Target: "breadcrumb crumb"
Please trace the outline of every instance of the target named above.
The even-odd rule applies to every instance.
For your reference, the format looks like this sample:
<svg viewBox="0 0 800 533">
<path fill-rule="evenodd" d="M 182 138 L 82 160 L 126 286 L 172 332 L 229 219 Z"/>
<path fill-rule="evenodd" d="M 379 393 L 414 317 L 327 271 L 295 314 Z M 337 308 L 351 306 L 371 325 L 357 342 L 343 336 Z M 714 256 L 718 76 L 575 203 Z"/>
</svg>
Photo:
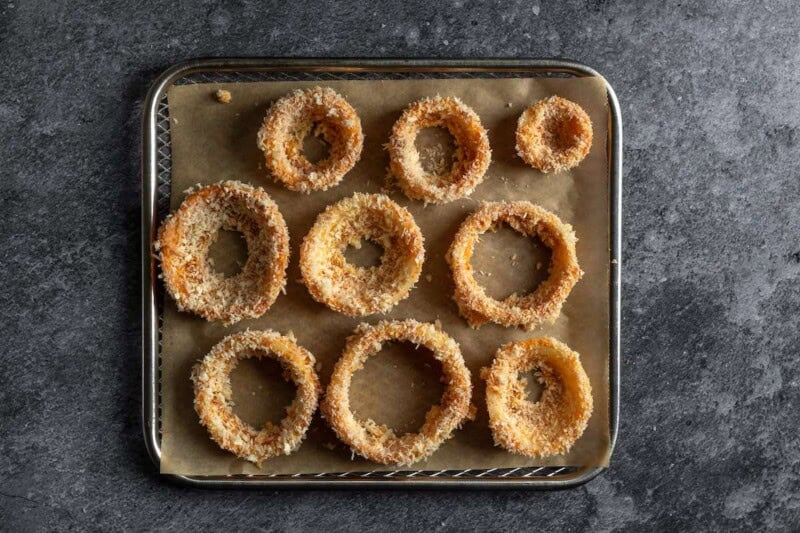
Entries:
<svg viewBox="0 0 800 533">
<path fill-rule="evenodd" d="M 229 91 L 220 89 L 215 92 L 215 97 L 218 102 L 223 104 L 227 104 L 231 103 L 232 99 L 232 95 Z"/>
</svg>

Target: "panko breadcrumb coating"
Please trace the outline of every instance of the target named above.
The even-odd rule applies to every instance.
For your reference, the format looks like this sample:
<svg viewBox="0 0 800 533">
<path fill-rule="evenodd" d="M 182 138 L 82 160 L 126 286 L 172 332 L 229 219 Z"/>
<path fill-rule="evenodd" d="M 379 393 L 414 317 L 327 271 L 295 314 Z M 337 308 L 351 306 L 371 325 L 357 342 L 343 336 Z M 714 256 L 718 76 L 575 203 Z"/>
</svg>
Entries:
<svg viewBox="0 0 800 533">
<path fill-rule="evenodd" d="M 263 189 L 250 186 L 237 181 L 226 181 L 196 189 L 190 193 L 174 214 L 168 217 L 161 225 L 155 245 L 160 258 L 165 286 L 180 310 L 188 310 L 211 321 L 220 320 L 227 325 L 243 319 L 261 316 L 268 310 L 284 287 L 289 256 L 289 238 L 287 226 L 277 206 Z M 241 231 L 247 241 L 248 259 L 240 273 L 227 277 L 213 269 L 208 256 L 209 248 L 218 239 L 219 230 L 224 229 Z"/>
<path fill-rule="evenodd" d="M 345 99 L 330 88 L 315 87 L 307 90 L 298 90 L 274 102 L 268 111 L 258 135 L 258 146 L 264 153 L 267 168 L 275 179 L 291 190 L 306 193 L 327 189 L 338 184 L 360 159 L 364 138 L 360 120 L 354 109 Z M 323 138 L 330 146 L 328 157 L 316 163 L 311 163 L 302 153 L 304 139 L 310 132 Z"/>
<path fill-rule="evenodd" d="M 483 179 L 491 160 L 491 152 L 487 133 L 476 113 L 457 97 L 437 97 L 420 100 L 410 105 L 393 126 L 391 136 L 387 147 L 390 159 L 390 169 L 404 193 L 412 199 L 433 203 L 444 203 L 468 196 Z M 431 174 L 424 170 L 415 141 L 422 128 L 445 127 L 454 138 L 456 150 L 452 167 L 443 175 Z"/>
<path fill-rule="evenodd" d="M 202 425 L 206 427 L 212 439 L 222 448 L 260 466 L 262 461 L 280 455 L 287 455 L 299 448 L 317 408 L 321 387 L 314 369 L 315 359 L 310 352 L 296 344 L 294 338 L 269 331 L 247 331 L 227 336 L 210 351 L 208 355 L 193 368 L 192 379 L 194 386 L 194 406 Z M 255 428 L 243 421 L 232 411 L 232 393 L 230 375 L 240 360 L 252 357 L 271 357 L 278 361 L 285 370 L 284 375 L 296 385 L 297 393 L 278 426 L 267 421 L 261 429 Z"/>
<path fill-rule="evenodd" d="M 419 278 L 424 260 L 423 236 L 410 213 L 385 195 L 357 193 L 330 206 L 319 215 L 314 225 L 304 239 L 300 251 L 300 264 L 302 280 L 315 300 L 349 316 L 362 316 L 390 310 L 395 304 L 407 297 Z M 362 239 L 368 239 L 384 247 L 380 265 L 369 268 L 362 268 L 347 261 L 344 254 L 348 246 L 360 247 Z"/>
<path fill-rule="evenodd" d="M 571 226 L 562 222 L 557 216 L 541 207 L 528 202 L 485 202 L 462 223 L 448 251 L 447 259 L 453 275 L 455 286 L 454 299 L 458 305 L 461 315 L 465 317 L 471 327 L 478 327 L 488 321 L 507 326 L 521 326 L 529 330 L 544 322 L 553 322 L 560 313 L 563 304 L 573 287 L 583 275 L 578 263 L 575 248 L 577 239 Z M 471 258 L 480 235 L 488 231 L 494 231 L 499 223 L 504 223 L 523 235 L 536 236 L 553 252 L 548 277 L 533 292 L 523 295 L 513 294 L 501 301 L 491 298 L 474 278 Z"/>
<path fill-rule="evenodd" d="M 552 96 L 536 103 L 525 110 L 519 118 L 516 133 L 516 149 L 519 156 L 528 164 L 545 173 L 561 172 L 575 167 L 585 158 L 591 147 L 593 134 L 592 125 L 588 115 L 579 105 L 569 100 L 556 96 Z"/>
<path fill-rule="evenodd" d="M 323 415 L 342 441 L 346 443 L 356 453 L 372 461 L 383 464 L 409 465 L 426 458 L 436 451 L 441 444 L 474 413 L 470 405 L 472 386 L 470 376 L 457 343 L 452 338 L 432 324 L 407 320 L 403 321 L 385 321 L 372 326 L 362 323 L 352 336 L 348 338 L 343 355 L 337 362 L 321 406 Z M 408 433 L 398 436 L 393 430 L 370 419 L 362 422 L 356 419 L 350 407 L 349 391 L 354 373 L 361 368 L 369 357 L 379 352 L 385 341 L 406 341 L 427 347 L 441 363 L 445 387 L 441 403 L 432 407 L 425 416 L 425 421 L 417 433 Z"/>
<path fill-rule="evenodd" d="M 566 453 L 585 430 L 593 409 L 591 385 L 577 354 L 564 344 L 552 338 L 544 337 L 504 345 L 497 352 L 490 368 L 484 368 L 480 376 L 486 380 L 486 399 L 490 427 L 496 444 L 514 453 L 537 458 Z M 544 389 L 538 402 L 532 402 L 526 398 L 526 379 L 519 374 L 530 370 L 535 370 Z"/>
</svg>

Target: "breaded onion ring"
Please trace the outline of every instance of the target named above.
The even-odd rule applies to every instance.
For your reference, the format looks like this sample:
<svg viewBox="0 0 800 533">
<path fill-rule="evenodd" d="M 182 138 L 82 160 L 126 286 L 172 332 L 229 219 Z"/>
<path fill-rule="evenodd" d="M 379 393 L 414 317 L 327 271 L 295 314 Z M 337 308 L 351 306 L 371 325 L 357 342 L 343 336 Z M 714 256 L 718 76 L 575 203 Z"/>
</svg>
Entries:
<svg viewBox="0 0 800 533">
<path fill-rule="evenodd" d="M 497 352 L 490 368 L 481 369 L 481 377 L 487 381 L 486 398 L 490 427 L 496 444 L 514 453 L 537 458 L 566 453 L 585 430 L 593 409 L 591 385 L 577 354 L 564 344 L 552 338 L 544 337 L 504 345 Z M 519 374 L 534 369 L 538 371 L 538 380 L 544 388 L 540 398 L 536 403 L 526 399 L 526 379 Z"/>
<path fill-rule="evenodd" d="M 516 133 L 516 151 L 527 164 L 545 173 L 560 172 L 576 167 L 585 157 L 591 148 L 593 134 L 592 125 L 588 115 L 579 105 L 569 100 L 556 96 L 552 96 L 536 103 L 525 110 L 519 118 Z"/>
<path fill-rule="evenodd" d="M 280 455 L 287 455 L 298 449 L 305 435 L 317 407 L 321 387 L 314 369 L 315 359 L 310 352 L 296 344 L 295 340 L 272 331 L 246 331 L 225 337 L 193 368 L 192 379 L 194 386 L 194 406 L 202 425 L 206 427 L 212 439 L 222 448 L 235 454 L 241 458 L 259 465 L 264 460 Z M 232 394 L 230 375 L 240 359 L 270 357 L 278 361 L 284 369 L 284 376 L 296 385 L 297 391 L 294 400 L 287 409 L 287 414 L 277 426 L 267 421 L 261 429 L 254 428 L 237 416 L 232 409 Z"/>
<path fill-rule="evenodd" d="M 226 181 L 197 189 L 189 194 L 174 214 L 167 218 L 161 226 L 155 246 L 159 254 L 165 285 L 180 310 L 188 310 L 210 320 L 220 320 L 227 325 L 243 319 L 261 316 L 274 302 L 285 286 L 287 265 L 289 258 L 289 238 L 286 224 L 277 206 L 264 190 L 235 181 Z M 247 241 L 248 259 L 240 273 L 229 278 L 214 270 L 208 256 L 209 248 L 216 240 L 221 228 L 240 231 Z"/>
<path fill-rule="evenodd" d="M 281 182 L 290 190 L 306 193 L 327 189 L 338 184 L 346 173 L 350 171 L 360 158 L 364 138 L 360 120 L 354 109 L 345 99 L 330 88 L 315 87 L 307 90 L 297 90 L 273 103 L 268 111 L 258 135 L 258 146 L 264 153 L 267 167 L 275 179 Z M 314 135 L 321 136 L 330 146 L 328 157 L 316 163 L 312 163 L 302 154 L 303 142 L 315 124 Z"/>
<path fill-rule="evenodd" d="M 529 330 L 545 321 L 554 322 L 571 290 L 583 274 L 578 264 L 575 247 L 577 240 L 571 226 L 562 222 L 558 217 L 541 207 L 528 202 L 486 202 L 462 223 L 448 252 L 447 258 L 455 283 L 454 299 L 458 305 L 460 312 L 474 329 L 489 321 L 506 326 L 521 326 Z M 552 252 L 549 276 L 532 292 L 522 296 L 514 294 L 500 301 L 490 297 L 474 278 L 471 260 L 475 245 L 482 233 L 495 230 L 499 222 L 504 222 L 523 235 L 538 236 Z"/>
<path fill-rule="evenodd" d="M 491 152 L 487 134 L 477 114 L 469 107 L 456 97 L 438 97 L 419 100 L 408 107 L 394 125 L 388 145 L 391 172 L 397 179 L 402 190 L 409 198 L 434 203 L 443 203 L 468 196 L 483 179 L 491 160 Z M 420 130 L 430 127 L 445 127 L 454 138 L 456 147 L 453 166 L 446 175 L 429 174 L 423 168 L 414 142 Z"/>
<path fill-rule="evenodd" d="M 303 281 L 314 299 L 334 310 L 350 316 L 361 316 L 387 311 L 407 296 L 419 277 L 424 259 L 423 236 L 410 213 L 383 194 L 356 194 L 329 206 L 318 217 L 314 225 L 304 239 L 300 251 L 300 265 Z M 384 249 L 380 265 L 369 268 L 357 267 L 346 260 L 344 252 L 348 245 L 360 247 L 362 239 L 368 239 L 381 245 Z"/>
<path fill-rule="evenodd" d="M 432 324 L 418 322 L 414 320 L 399 321 L 383 321 L 374 326 L 362 323 L 352 336 L 348 338 L 343 354 L 336 364 L 321 407 L 321 412 L 342 441 L 356 453 L 372 461 L 383 464 L 409 465 L 430 456 L 471 414 L 470 404 L 472 383 L 458 344 L 452 338 Z M 362 367 L 367 358 L 379 352 L 383 343 L 389 340 L 406 341 L 427 347 L 441 363 L 446 387 L 440 404 L 434 406 L 427 412 L 424 423 L 417 433 L 408 433 L 398 436 L 388 427 L 369 419 L 363 422 L 357 421 L 350 407 L 349 391 L 353 374 Z"/>
</svg>

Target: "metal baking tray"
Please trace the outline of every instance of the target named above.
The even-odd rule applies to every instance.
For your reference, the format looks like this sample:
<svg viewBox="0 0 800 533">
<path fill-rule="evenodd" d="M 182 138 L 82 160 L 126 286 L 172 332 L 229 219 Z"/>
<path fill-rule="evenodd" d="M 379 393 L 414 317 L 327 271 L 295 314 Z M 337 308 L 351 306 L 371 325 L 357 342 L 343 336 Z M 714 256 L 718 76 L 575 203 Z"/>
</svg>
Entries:
<svg viewBox="0 0 800 533">
<path fill-rule="evenodd" d="M 143 108 L 142 171 L 142 417 L 145 446 L 156 468 L 160 463 L 160 331 L 163 290 L 157 279 L 153 244 L 156 230 L 169 209 L 171 168 L 170 129 L 167 90 L 175 84 L 293 80 L 384 79 L 513 77 L 570 77 L 601 76 L 598 72 L 580 63 L 557 59 L 474 59 L 454 60 L 427 59 L 313 59 L 220 58 L 192 60 L 173 66 L 159 76 L 149 91 Z M 279 475 L 167 476 L 174 480 L 201 487 L 230 488 L 262 487 L 267 488 L 357 487 L 402 488 L 518 488 L 541 489 L 569 488 L 585 483 L 603 471 L 602 467 L 569 466 L 431 471 L 410 470 Z M 610 194 L 610 299 L 609 396 L 610 446 L 613 451 L 618 431 L 620 370 L 622 127 L 619 104 L 611 86 L 607 83 L 609 122 L 607 145 Z"/>
</svg>

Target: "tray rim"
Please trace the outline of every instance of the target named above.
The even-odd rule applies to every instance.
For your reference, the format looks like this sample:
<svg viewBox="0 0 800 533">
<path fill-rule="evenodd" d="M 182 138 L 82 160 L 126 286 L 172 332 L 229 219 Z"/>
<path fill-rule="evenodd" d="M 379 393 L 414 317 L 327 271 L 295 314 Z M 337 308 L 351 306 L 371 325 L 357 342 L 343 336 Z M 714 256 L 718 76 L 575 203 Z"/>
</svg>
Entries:
<svg viewBox="0 0 800 533">
<path fill-rule="evenodd" d="M 158 159 L 157 142 L 158 105 L 168 88 L 178 80 L 192 74 L 208 71 L 399 72 L 493 72 L 551 74 L 567 74 L 578 77 L 597 76 L 605 81 L 609 107 L 608 155 L 610 216 L 609 246 L 611 261 L 609 268 L 609 420 L 610 444 L 609 455 L 613 454 L 619 428 L 622 237 L 622 122 L 619 102 L 612 87 L 599 72 L 584 64 L 572 60 L 551 58 L 416 59 L 342 58 L 204 58 L 188 60 L 171 66 L 156 78 L 147 94 L 142 111 L 141 166 L 142 266 L 142 428 L 146 450 L 154 465 L 160 466 L 161 452 L 158 431 L 159 364 L 158 357 L 158 313 L 156 305 L 156 268 L 152 245 L 156 232 Z M 560 489 L 574 487 L 588 482 L 608 467 L 584 467 L 567 474 L 545 478 L 501 477 L 380 477 L 316 477 L 312 474 L 300 477 L 238 476 L 197 476 L 159 474 L 168 479 L 195 487 L 222 488 L 488 488 Z"/>
</svg>

